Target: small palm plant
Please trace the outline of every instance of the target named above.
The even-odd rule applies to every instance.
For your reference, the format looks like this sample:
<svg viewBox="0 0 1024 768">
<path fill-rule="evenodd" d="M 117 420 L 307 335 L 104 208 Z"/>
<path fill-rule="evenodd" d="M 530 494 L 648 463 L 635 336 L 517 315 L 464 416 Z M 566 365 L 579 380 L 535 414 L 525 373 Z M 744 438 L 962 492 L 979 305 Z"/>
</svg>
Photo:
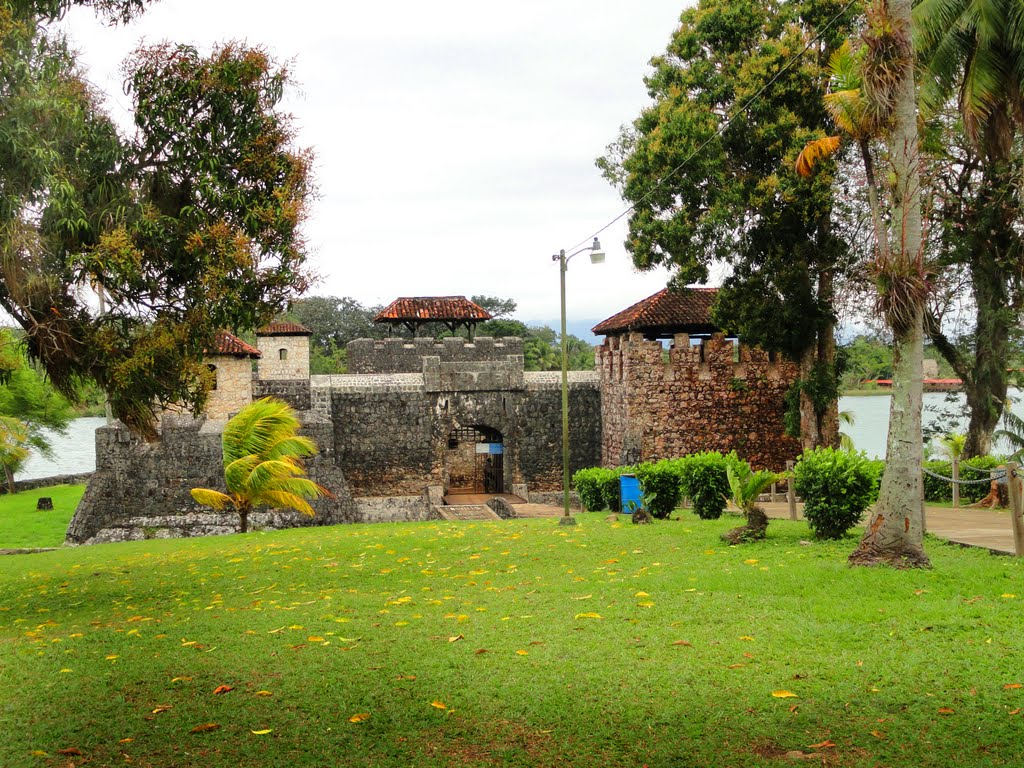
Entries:
<svg viewBox="0 0 1024 768">
<path fill-rule="evenodd" d="M 959 476 L 960 460 L 964 452 L 968 435 L 960 433 L 949 433 L 938 440 L 942 451 L 950 460 L 951 464 L 953 481 L 952 486 L 952 498 L 954 510 L 960 507 L 960 497 Z"/>
<path fill-rule="evenodd" d="M 735 467 L 727 465 L 727 475 L 733 504 L 743 512 L 747 520 L 746 525 L 733 529 L 722 534 L 722 539 L 732 545 L 765 538 L 768 519 L 764 509 L 757 504 L 758 496 L 774 483 L 787 477 L 786 473 L 777 473 L 766 470 L 753 471 L 744 461 Z"/>
<path fill-rule="evenodd" d="M 8 485 L 9 493 L 14 494 L 16 490 L 14 475 L 20 468 L 29 455 L 30 434 L 27 426 L 21 421 L 12 417 L 0 416 L 0 465 L 3 469 Z"/>
<path fill-rule="evenodd" d="M 855 450 L 855 445 L 851 436 L 845 432 L 839 432 L 840 444 L 840 448 L 845 451 L 852 452 Z M 838 417 L 840 424 L 851 426 L 855 426 L 855 415 L 851 410 L 839 411 Z"/>
<path fill-rule="evenodd" d="M 191 494 L 198 503 L 219 510 L 233 508 L 239 516 L 241 533 L 247 532 L 249 513 L 258 506 L 293 509 L 313 517 L 314 511 L 306 499 L 330 495 L 328 490 L 304 476 L 305 472 L 301 459 L 318 451 L 312 439 L 296 434 L 301 424 L 291 407 L 281 401 L 266 397 L 247 406 L 227 422 L 222 439 L 225 482 L 228 493 L 202 488 L 192 489 Z"/>
</svg>

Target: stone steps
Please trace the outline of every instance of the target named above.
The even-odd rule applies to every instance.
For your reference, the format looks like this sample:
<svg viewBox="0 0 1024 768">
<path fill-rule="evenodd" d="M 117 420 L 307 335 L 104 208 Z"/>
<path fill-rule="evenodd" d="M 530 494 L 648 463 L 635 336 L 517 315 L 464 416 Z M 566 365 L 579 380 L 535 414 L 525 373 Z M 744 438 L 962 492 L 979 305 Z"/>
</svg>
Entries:
<svg viewBox="0 0 1024 768">
<path fill-rule="evenodd" d="M 498 520 L 502 519 L 487 505 L 442 505 L 434 508 L 440 513 L 442 519 L 454 521 L 485 520 Z"/>
</svg>

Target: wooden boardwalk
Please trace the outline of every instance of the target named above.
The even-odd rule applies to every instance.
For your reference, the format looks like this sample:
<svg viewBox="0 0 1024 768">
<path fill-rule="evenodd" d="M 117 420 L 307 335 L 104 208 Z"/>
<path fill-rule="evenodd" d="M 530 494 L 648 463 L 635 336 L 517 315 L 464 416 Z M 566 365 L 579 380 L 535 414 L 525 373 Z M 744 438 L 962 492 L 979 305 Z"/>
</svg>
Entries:
<svg viewBox="0 0 1024 768">
<path fill-rule="evenodd" d="M 952 542 L 988 549 L 994 552 L 1014 554 L 1014 546 L 1011 520 L 1008 510 L 994 509 L 962 508 L 955 510 L 951 508 L 928 506 L 926 510 L 926 528 L 927 532 Z M 775 502 L 762 504 L 770 518 L 789 519 L 788 505 L 784 502 Z M 798 519 L 802 519 L 802 504 L 797 504 Z M 865 524 L 870 515 L 866 514 L 864 519 Z"/>
</svg>

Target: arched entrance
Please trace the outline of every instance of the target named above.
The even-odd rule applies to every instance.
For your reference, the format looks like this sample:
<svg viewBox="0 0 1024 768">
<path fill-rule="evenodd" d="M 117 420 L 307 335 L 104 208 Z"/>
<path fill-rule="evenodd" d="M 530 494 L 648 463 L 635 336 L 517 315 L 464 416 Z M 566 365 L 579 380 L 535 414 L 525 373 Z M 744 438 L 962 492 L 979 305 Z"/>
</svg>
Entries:
<svg viewBox="0 0 1024 768">
<path fill-rule="evenodd" d="M 498 430 L 482 425 L 455 427 L 450 433 L 448 439 L 446 460 L 448 475 L 447 495 L 489 494 L 499 494 L 504 492 L 504 477 L 503 458 L 504 448 L 502 435 Z"/>
</svg>

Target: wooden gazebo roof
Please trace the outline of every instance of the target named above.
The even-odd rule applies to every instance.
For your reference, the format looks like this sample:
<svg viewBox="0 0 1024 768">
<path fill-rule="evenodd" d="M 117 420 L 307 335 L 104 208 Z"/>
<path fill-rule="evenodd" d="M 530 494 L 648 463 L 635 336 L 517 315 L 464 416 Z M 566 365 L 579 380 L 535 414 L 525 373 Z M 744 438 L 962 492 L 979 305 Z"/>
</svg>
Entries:
<svg viewBox="0 0 1024 768">
<path fill-rule="evenodd" d="M 491 314 L 475 303 L 462 296 L 445 296 L 443 297 L 402 297 L 397 299 L 376 315 L 374 323 L 387 323 L 393 327 L 403 325 L 415 334 L 421 326 L 430 323 L 441 323 L 454 333 L 458 327 L 466 326 L 471 336 L 477 323 L 492 319 Z"/>
<path fill-rule="evenodd" d="M 709 334 L 721 330 L 711 322 L 710 313 L 718 288 L 697 287 L 674 290 L 667 288 L 631 306 L 593 327 L 591 332 L 601 335 L 617 335 L 632 332 L 639 332 L 649 338 L 668 337 L 676 333 Z"/>
</svg>

